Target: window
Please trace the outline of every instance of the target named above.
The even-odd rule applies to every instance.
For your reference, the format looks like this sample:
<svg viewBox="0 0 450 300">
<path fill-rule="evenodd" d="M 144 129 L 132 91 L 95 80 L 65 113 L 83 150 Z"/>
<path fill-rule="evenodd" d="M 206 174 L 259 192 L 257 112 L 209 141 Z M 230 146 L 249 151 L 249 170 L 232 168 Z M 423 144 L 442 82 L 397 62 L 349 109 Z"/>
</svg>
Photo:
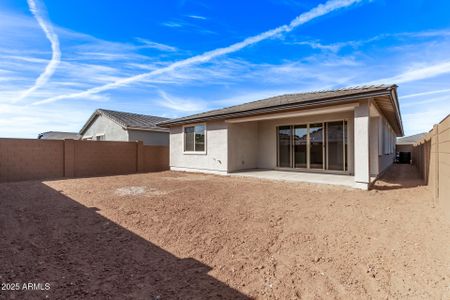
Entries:
<svg viewBox="0 0 450 300">
<path fill-rule="evenodd" d="M 348 145 L 347 132 L 347 120 L 341 120 L 339 121 L 293 125 L 277 126 L 277 141 L 278 145 L 277 152 L 277 166 L 283 168 L 292 168 L 315 169 L 338 171 L 347 171 L 347 149 Z"/>
<path fill-rule="evenodd" d="M 105 135 L 103 134 L 101 135 L 97 135 L 96 138 L 97 141 L 104 141 L 105 139 Z"/>
<path fill-rule="evenodd" d="M 205 138 L 205 133 L 206 129 L 205 125 L 195 125 L 193 126 L 188 126 L 184 127 L 184 151 L 187 152 L 205 152 L 206 147 Z"/>
</svg>

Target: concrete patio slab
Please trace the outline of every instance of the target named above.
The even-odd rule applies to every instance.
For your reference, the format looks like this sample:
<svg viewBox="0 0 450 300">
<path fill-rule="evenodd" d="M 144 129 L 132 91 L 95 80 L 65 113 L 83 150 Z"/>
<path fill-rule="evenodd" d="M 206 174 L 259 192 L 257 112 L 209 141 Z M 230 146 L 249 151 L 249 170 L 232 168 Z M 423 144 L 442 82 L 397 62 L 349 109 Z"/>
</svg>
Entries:
<svg viewBox="0 0 450 300">
<path fill-rule="evenodd" d="M 238 171 L 240 172 L 229 173 L 230 176 L 238 176 L 258 178 L 272 180 L 283 181 L 302 182 L 324 184 L 344 186 L 354 188 L 356 188 L 354 176 L 346 175 L 335 174 L 313 173 L 293 171 L 268 170 L 258 169 L 252 169 L 254 170 Z"/>
</svg>

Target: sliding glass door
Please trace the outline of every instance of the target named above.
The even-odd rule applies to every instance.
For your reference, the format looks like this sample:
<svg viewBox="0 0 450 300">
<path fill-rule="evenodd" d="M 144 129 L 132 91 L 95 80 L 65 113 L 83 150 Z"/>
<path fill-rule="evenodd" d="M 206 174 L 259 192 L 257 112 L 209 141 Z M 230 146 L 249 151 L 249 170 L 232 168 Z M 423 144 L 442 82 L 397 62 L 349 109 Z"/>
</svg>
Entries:
<svg viewBox="0 0 450 300">
<path fill-rule="evenodd" d="M 281 126 L 277 128 L 278 158 L 277 163 L 278 167 L 285 168 L 310 169 L 337 171 L 347 171 L 347 121 L 336 121 L 334 122 L 312 123 L 308 124 Z"/>
<path fill-rule="evenodd" d="M 327 123 L 327 170 L 344 170 L 345 159 L 344 156 L 345 152 L 344 143 L 344 122 L 341 121 L 337 122 L 331 122 Z"/>
<path fill-rule="evenodd" d="M 281 167 L 291 167 L 291 162 L 292 140 L 292 136 L 291 132 L 292 132 L 291 126 L 281 126 L 279 127 L 278 128 L 278 166 Z"/>
<path fill-rule="evenodd" d="M 323 166 L 324 158 L 323 156 L 324 152 L 324 127 L 322 123 L 309 124 L 309 138 L 310 144 L 309 142 L 310 160 L 310 168 L 315 169 L 323 169 L 324 165 Z"/>
<path fill-rule="evenodd" d="M 297 168 L 307 168 L 307 146 L 308 134 L 307 125 L 295 125 L 294 128 L 294 167 Z"/>
</svg>

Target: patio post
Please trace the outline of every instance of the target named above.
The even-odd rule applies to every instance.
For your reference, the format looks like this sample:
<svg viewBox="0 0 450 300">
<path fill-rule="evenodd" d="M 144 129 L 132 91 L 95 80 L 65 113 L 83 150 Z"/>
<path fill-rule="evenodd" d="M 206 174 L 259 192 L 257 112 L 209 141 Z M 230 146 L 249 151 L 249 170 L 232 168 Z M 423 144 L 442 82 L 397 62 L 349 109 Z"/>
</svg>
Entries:
<svg viewBox="0 0 450 300">
<path fill-rule="evenodd" d="M 358 107 L 355 108 L 354 115 L 354 167 L 355 187 L 363 189 L 368 189 L 370 181 L 369 166 L 369 137 L 370 129 L 369 131 L 370 118 L 369 101 L 368 100 L 364 101 L 361 101 Z"/>
</svg>

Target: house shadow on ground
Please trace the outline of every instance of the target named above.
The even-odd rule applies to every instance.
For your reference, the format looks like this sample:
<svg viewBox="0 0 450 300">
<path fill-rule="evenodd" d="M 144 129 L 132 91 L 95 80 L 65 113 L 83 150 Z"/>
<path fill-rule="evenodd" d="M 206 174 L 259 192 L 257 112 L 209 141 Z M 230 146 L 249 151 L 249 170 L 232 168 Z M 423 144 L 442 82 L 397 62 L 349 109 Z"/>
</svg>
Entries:
<svg viewBox="0 0 450 300">
<path fill-rule="evenodd" d="M 179 258 L 100 215 L 95 208 L 89 208 L 39 182 L 0 183 L 0 282 L 7 283 L 26 283 L 42 283 L 41 290 L 35 291 L 0 291 L 0 298 L 13 299 L 66 299 L 70 298 L 83 299 L 203 299 L 208 298 L 239 299 L 250 299 L 247 296 L 209 275 L 210 267 L 192 258 Z M 45 283 L 50 283 L 50 290 L 45 290 Z"/>
<path fill-rule="evenodd" d="M 371 188 L 371 189 L 376 190 L 395 190 L 399 189 L 412 188 L 425 185 L 425 181 L 422 179 L 418 170 L 415 166 L 408 164 L 393 164 L 388 168 L 380 178 L 375 181 Z"/>
</svg>

